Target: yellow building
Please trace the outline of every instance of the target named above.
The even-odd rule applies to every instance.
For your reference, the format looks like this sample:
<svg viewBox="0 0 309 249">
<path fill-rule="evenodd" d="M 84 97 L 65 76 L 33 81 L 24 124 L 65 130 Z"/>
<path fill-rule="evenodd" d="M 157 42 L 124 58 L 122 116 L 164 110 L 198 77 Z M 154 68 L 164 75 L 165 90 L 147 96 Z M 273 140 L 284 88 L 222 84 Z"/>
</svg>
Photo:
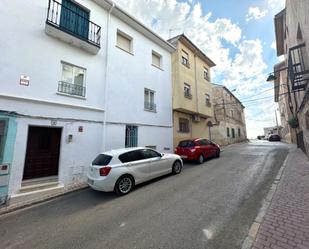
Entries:
<svg viewBox="0 0 309 249">
<path fill-rule="evenodd" d="M 215 63 L 210 59 L 183 34 L 168 40 L 176 47 L 176 51 L 172 55 L 172 68 L 173 90 L 173 110 L 174 148 L 178 145 L 179 141 L 187 139 L 200 137 L 205 138 L 209 138 L 209 131 L 211 123 L 210 119 L 213 117 L 212 94 L 212 90 L 210 70 L 211 67 L 215 66 Z"/>
</svg>

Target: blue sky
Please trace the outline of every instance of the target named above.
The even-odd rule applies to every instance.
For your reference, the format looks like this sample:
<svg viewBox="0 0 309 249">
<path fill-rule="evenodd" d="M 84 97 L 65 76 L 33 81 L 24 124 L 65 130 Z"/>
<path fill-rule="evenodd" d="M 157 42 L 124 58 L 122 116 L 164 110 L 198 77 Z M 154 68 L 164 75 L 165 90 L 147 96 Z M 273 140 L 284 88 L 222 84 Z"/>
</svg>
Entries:
<svg viewBox="0 0 309 249">
<path fill-rule="evenodd" d="M 246 118 L 248 137 L 254 137 L 263 133 L 263 127 L 275 125 L 275 111 L 277 107 L 273 100 L 272 84 L 266 82 L 267 74 L 273 71 L 273 65 L 279 62 L 274 47 L 275 36 L 274 31 L 274 15 L 284 8 L 285 0 L 115 0 L 118 4 L 165 39 L 183 32 L 208 56 L 218 65 L 212 71 L 212 81 L 226 86 L 230 89 L 237 89 L 234 93 L 243 103 L 246 108 Z M 253 101 L 259 98 L 265 99 Z"/>
</svg>

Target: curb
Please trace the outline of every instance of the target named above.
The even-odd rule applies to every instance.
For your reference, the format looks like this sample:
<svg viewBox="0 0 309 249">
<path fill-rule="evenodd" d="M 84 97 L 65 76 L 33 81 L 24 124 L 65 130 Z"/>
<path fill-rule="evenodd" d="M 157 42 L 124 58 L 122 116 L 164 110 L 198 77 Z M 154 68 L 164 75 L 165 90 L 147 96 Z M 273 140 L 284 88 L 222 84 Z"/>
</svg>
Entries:
<svg viewBox="0 0 309 249">
<path fill-rule="evenodd" d="M 242 244 L 241 249 L 250 249 L 252 248 L 258 232 L 261 223 L 270 205 L 279 183 L 281 179 L 289 157 L 289 154 L 288 154 L 282 165 L 279 170 L 275 178 L 267 195 L 263 201 L 262 207 L 260 208 L 259 212 L 249 230 L 248 234 Z"/>
<path fill-rule="evenodd" d="M 72 186 L 65 189 L 59 192 L 50 194 L 48 196 L 48 194 L 39 198 L 14 204 L 15 205 L 11 205 L 5 206 L 0 208 L 0 216 L 13 212 L 23 209 L 25 209 L 32 206 L 58 198 L 58 197 L 66 195 L 73 192 L 87 188 L 88 188 L 88 185 L 86 184 L 77 184 L 79 185 Z"/>
</svg>

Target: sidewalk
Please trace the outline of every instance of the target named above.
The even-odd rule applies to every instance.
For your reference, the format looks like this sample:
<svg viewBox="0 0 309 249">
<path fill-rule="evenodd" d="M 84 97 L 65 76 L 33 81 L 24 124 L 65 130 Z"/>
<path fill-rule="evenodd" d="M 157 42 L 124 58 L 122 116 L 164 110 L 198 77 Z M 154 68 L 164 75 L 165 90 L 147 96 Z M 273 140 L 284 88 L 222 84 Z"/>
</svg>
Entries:
<svg viewBox="0 0 309 249">
<path fill-rule="evenodd" d="M 289 153 L 281 180 L 274 194 L 269 207 L 258 230 L 253 249 L 309 249 L 309 163 L 302 151 L 298 149 L 294 149 Z"/>
</svg>

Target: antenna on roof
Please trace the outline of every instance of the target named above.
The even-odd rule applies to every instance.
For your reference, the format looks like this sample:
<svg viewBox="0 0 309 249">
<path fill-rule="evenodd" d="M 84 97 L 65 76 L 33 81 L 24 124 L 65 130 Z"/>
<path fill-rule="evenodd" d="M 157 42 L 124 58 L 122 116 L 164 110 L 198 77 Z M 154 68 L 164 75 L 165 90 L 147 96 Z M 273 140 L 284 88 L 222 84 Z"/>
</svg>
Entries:
<svg viewBox="0 0 309 249">
<path fill-rule="evenodd" d="M 169 40 L 171 38 L 172 32 L 177 30 L 181 30 L 181 28 L 171 28 L 167 31 L 169 31 Z"/>
</svg>

